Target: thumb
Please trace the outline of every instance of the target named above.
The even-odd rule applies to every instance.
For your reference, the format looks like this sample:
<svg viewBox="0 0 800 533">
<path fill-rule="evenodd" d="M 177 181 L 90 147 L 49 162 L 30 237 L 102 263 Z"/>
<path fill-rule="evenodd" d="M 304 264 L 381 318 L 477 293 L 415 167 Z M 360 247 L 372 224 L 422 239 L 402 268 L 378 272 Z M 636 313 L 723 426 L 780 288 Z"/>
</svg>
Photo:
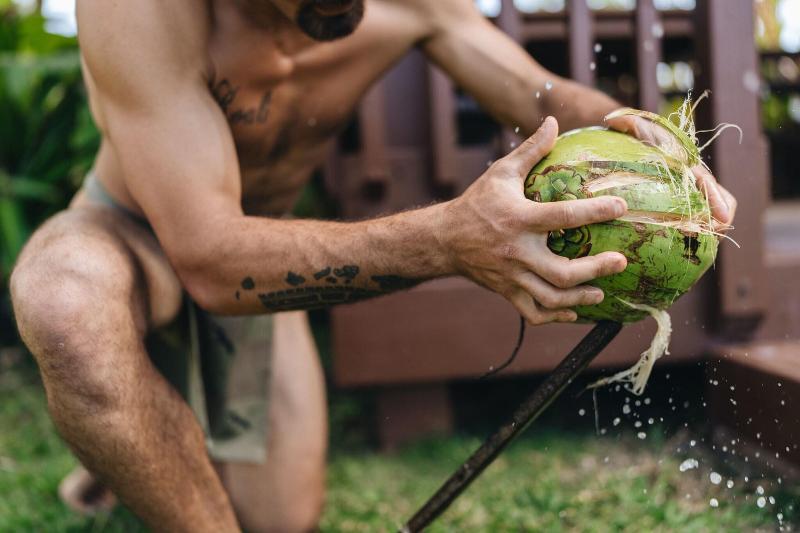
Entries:
<svg viewBox="0 0 800 533">
<path fill-rule="evenodd" d="M 555 142 L 558 132 L 558 123 L 554 117 L 548 116 L 534 134 L 525 140 L 512 152 L 505 156 L 504 160 L 512 170 L 520 175 L 524 178 L 535 164 L 539 162 L 543 157 L 549 153 Z"/>
</svg>

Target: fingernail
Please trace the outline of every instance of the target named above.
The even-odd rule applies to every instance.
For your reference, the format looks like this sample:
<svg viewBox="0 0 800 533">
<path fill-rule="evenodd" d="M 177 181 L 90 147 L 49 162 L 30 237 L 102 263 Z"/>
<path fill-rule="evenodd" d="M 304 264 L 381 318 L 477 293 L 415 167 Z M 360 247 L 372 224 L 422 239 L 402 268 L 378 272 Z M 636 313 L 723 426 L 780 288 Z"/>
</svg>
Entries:
<svg viewBox="0 0 800 533">
<path fill-rule="evenodd" d="M 604 295 L 603 291 L 599 289 L 595 289 L 595 290 L 590 291 L 591 297 L 591 301 L 593 304 L 597 304 L 601 303 L 604 299 Z"/>
</svg>

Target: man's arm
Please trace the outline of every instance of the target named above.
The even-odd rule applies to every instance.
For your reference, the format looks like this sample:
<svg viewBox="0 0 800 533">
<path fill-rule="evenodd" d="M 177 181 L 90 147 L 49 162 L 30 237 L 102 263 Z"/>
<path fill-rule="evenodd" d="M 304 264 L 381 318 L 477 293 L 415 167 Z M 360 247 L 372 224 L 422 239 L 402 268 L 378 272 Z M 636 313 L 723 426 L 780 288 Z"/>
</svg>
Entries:
<svg viewBox="0 0 800 533">
<path fill-rule="evenodd" d="M 472 0 L 439 0 L 435 2 L 420 0 L 407 0 L 429 30 L 421 45 L 425 53 L 497 119 L 527 135 L 534 131 L 545 115 L 554 115 L 565 130 L 604 123 L 604 116 L 621 107 L 618 102 L 597 90 L 558 76 L 544 69 L 520 46 L 485 18 L 479 11 Z M 704 168 L 699 166 L 694 169 L 698 185 L 708 196 L 718 230 L 723 231 L 732 223 L 736 207 L 736 199 Z M 640 117 L 624 116 L 608 122 L 608 126 L 657 145 L 660 137 L 666 134 L 660 126 Z"/>
<path fill-rule="evenodd" d="M 426 55 L 452 77 L 455 82 L 473 96 L 485 110 L 510 127 L 519 127 L 522 134 L 530 135 L 547 115 L 556 116 L 563 130 L 600 124 L 606 114 L 620 107 L 613 99 L 601 92 L 556 75 L 542 67 L 520 46 L 483 16 L 471 0 L 441 0 L 434 2 L 419 0 L 407 0 L 415 5 L 416 10 L 425 20 L 421 23 L 431 26 L 428 35 L 420 44 Z"/>
<path fill-rule="evenodd" d="M 626 209 L 623 201 L 608 197 L 555 204 L 537 204 L 524 199 L 522 181 L 529 168 L 551 149 L 558 127 L 552 119 L 534 136 L 484 174 L 462 197 L 447 203 L 358 223 L 266 219 L 244 215 L 240 206 L 240 179 L 234 146 L 226 120 L 209 93 L 203 74 L 203 35 L 179 26 L 178 14 L 170 18 L 149 10 L 165 9 L 161 2 L 143 1 L 134 6 L 97 0 L 95 18 L 104 23 L 81 26 L 81 40 L 86 62 L 94 80 L 106 136 L 120 162 L 129 189 L 147 217 L 184 285 L 201 306 L 220 313 L 253 313 L 312 308 L 355 300 L 403 288 L 418 281 L 451 274 L 462 274 L 507 297 L 531 323 L 576 319 L 567 307 L 600 301 L 602 292 L 579 284 L 625 268 L 624 255 L 609 253 L 570 261 L 548 252 L 545 238 L 550 229 L 576 226 L 617 217 Z"/>
</svg>

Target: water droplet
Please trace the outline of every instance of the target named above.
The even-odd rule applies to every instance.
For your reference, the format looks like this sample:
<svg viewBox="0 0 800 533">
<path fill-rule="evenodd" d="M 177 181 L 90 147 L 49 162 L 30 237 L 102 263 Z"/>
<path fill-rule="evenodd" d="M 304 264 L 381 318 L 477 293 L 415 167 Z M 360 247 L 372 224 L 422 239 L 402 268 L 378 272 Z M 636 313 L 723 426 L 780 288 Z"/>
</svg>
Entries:
<svg viewBox="0 0 800 533">
<path fill-rule="evenodd" d="M 653 36 L 658 39 L 662 38 L 664 34 L 664 29 L 663 25 L 659 22 L 657 22 L 652 24 L 651 31 Z"/>
<path fill-rule="evenodd" d="M 541 92 L 540 91 L 536 91 L 535 96 L 538 100 L 540 98 L 541 94 Z"/>
<path fill-rule="evenodd" d="M 610 54 L 609 60 L 611 64 L 616 64 L 618 59 L 616 55 L 612 54 L 611 56 Z"/>
<path fill-rule="evenodd" d="M 693 447 L 696 445 L 696 440 L 692 439 L 691 441 L 690 439 L 690 446 Z"/>
<path fill-rule="evenodd" d="M 762 496 L 761 496 L 757 499 L 757 503 L 756 501 L 758 507 L 761 508 L 765 507 L 766 503 L 766 499 Z"/>
<path fill-rule="evenodd" d="M 688 458 L 682 462 L 679 466 L 679 472 L 685 472 L 689 470 L 694 469 L 699 467 L 699 463 L 696 459 L 692 458 Z"/>
<path fill-rule="evenodd" d="M 520 126 L 516 126 L 514 129 L 514 133 L 519 133 L 520 128 L 518 127 Z"/>
<path fill-rule="evenodd" d="M 579 409 L 578 413 L 580 417 L 585 415 L 585 409 Z"/>
<path fill-rule="evenodd" d="M 647 435 L 645 432 L 639 432 L 637 435 L 637 437 L 641 440 L 642 440 L 646 439 Z"/>
<path fill-rule="evenodd" d="M 545 90 L 551 90 L 553 86 L 553 84 L 549 79 L 545 84 Z"/>
<path fill-rule="evenodd" d="M 653 418 L 649 418 L 648 420 L 648 424 L 650 425 L 654 424 L 654 420 Z"/>
<path fill-rule="evenodd" d="M 595 43 L 594 48 L 593 48 L 595 53 L 598 53 L 602 51 L 602 45 L 599 43 Z"/>
<path fill-rule="evenodd" d="M 722 477 L 719 473 L 715 472 L 711 472 L 709 476 L 711 482 L 715 485 L 719 485 L 722 481 Z"/>
<path fill-rule="evenodd" d="M 622 410 L 623 414 L 630 414 L 631 410 L 630 405 L 626 404 L 624 404 Z"/>
<path fill-rule="evenodd" d="M 645 405 L 649 405 L 651 403 L 651 399 L 649 397 L 644 399 L 644 403 Z"/>
<path fill-rule="evenodd" d="M 764 488 L 760 485 L 758 485 L 756 489 L 757 494 L 762 495 L 765 493 Z"/>
<path fill-rule="evenodd" d="M 589 65 L 590 70 L 592 71 L 596 70 L 596 64 L 593 60 Z"/>
<path fill-rule="evenodd" d="M 716 508 L 719 506 L 719 503 L 717 499 L 715 498 L 711 498 L 709 503 L 711 507 Z"/>
<path fill-rule="evenodd" d="M 743 73 L 742 77 L 742 81 L 744 88 L 753 93 L 759 93 L 760 87 L 760 79 L 758 75 L 754 71 L 748 70 Z"/>
<path fill-rule="evenodd" d="M 769 503 L 773 505 L 775 504 L 775 498 L 773 496 L 769 496 L 768 499 Z"/>
<path fill-rule="evenodd" d="M 733 488 L 734 484 L 734 481 L 730 479 L 726 482 L 727 489 L 728 488 Z"/>
<path fill-rule="evenodd" d="M 620 422 L 622 420 L 618 417 L 616 417 L 612 422 L 613 426 L 617 426 Z"/>
<path fill-rule="evenodd" d="M 637 420 L 634 424 L 634 427 L 638 428 L 642 426 L 642 422 Z"/>
</svg>

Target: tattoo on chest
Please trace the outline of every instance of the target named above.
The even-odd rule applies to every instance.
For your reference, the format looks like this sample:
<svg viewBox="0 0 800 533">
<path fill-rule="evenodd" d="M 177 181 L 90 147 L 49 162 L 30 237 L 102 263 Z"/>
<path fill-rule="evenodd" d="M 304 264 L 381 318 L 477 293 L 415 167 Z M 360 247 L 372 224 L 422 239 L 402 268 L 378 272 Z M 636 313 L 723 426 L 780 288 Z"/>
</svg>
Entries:
<svg viewBox="0 0 800 533">
<path fill-rule="evenodd" d="M 258 106 L 244 108 L 236 106 L 236 100 L 240 87 L 235 85 L 226 78 L 224 78 L 216 82 L 213 79 L 210 84 L 212 94 L 231 125 L 242 124 L 250 125 L 266 123 L 271 99 L 271 91 L 265 92 L 262 96 Z"/>
<path fill-rule="evenodd" d="M 339 304 L 350 303 L 395 291 L 410 288 L 420 281 L 393 275 L 371 276 L 370 281 L 377 286 L 354 286 L 360 272 L 358 265 L 343 265 L 339 268 L 328 266 L 309 275 L 315 281 L 307 281 L 307 277 L 295 272 L 289 271 L 284 281 L 288 285 L 287 289 L 256 294 L 262 304 L 269 312 L 317 309 Z M 248 277 L 241 284 L 243 289 L 250 290 L 256 288 L 252 278 Z"/>
</svg>

